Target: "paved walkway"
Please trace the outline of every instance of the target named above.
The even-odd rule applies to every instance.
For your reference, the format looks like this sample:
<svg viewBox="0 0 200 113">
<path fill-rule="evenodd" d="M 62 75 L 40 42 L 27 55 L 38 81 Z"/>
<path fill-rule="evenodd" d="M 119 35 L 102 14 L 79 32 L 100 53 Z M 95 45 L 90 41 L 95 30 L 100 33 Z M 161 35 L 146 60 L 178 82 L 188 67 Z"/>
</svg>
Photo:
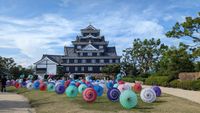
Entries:
<svg viewBox="0 0 200 113">
<path fill-rule="evenodd" d="M 200 91 L 194 91 L 186 90 L 175 88 L 160 87 L 162 91 L 163 92 L 167 94 L 168 94 L 179 97 L 190 100 L 191 101 L 195 102 L 200 104 Z M 152 86 L 143 85 L 143 87 L 150 87 Z M 135 83 L 129 83 L 128 84 L 132 85 Z"/>
<path fill-rule="evenodd" d="M 27 99 L 24 96 L 12 93 L 0 93 L 0 113 L 35 113 L 35 110 L 31 108 L 30 107 L 30 106 Z"/>
</svg>

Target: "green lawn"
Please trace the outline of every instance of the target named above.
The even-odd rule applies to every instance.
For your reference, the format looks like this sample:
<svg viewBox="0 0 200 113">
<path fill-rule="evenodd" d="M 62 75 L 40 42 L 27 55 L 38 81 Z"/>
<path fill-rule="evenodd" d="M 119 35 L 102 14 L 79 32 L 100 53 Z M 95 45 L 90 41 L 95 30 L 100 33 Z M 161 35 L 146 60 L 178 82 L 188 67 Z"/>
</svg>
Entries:
<svg viewBox="0 0 200 113">
<path fill-rule="evenodd" d="M 112 102 L 108 100 L 105 94 L 102 97 L 98 97 L 97 100 L 93 103 L 87 103 L 83 100 L 81 95 L 80 94 L 75 98 L 68 98 L 65 94 L 59 95 L 54 92 L 41 91 L 37 90 L 31 90 L 31 91 L 24 88 L 18 89 L 13 88 L 15 87 L 9 87 L 8 90 L 10 92 L 15 92 L 23 95 L 29 99 L 31 106 L 35 108 L 37 113 L 75 113 L 79 112 L 90 113 L 95 113 L 112 112 L 116 112 L 125 113 L 129 112 L 136 113 L 200 113 L 200 105 L 184 99 L 165 94 L 158 98 L 156 102 L 149 104 L 142 102 L 138 95 L 139 104 L 134 108 L 133 109 L 127 110 L 122 107 L 119 102 Z"/>
</svg>

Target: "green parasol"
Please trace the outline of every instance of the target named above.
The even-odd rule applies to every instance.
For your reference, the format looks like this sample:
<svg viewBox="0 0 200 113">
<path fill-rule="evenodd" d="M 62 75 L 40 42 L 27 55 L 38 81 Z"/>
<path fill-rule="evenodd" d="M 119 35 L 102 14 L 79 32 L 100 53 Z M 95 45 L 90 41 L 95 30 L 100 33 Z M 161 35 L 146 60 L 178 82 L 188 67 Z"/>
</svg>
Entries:
<svg viewBox="0 0 200 113">
<path fill-rule="evenodd" d="M 69 85 L 65 91 L 66 95 L 69 97 L 76 97 L 78 93 L 78 88 L 76 86 L 72 85 L 70 85 L 70 87 Z"/>
<path fill-rule="evenodd" d="M 122 92 L 121 93 L 120 98 L 120 102 L 123 107 L 127 109 L 130 109 L 136 106 L 138 101 L 137 100 L 137 95 L 131 90 L 126 90 Z"/>
</svg>

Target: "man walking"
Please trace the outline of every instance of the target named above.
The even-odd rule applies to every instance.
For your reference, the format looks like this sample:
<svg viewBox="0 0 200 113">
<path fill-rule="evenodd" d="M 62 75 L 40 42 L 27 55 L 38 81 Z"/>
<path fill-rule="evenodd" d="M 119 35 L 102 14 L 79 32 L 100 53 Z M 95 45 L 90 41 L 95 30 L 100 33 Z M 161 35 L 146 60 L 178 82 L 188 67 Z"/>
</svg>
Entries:
<svg viewBox="0 0 200 113">
<path fill-rule="evenodd" d="M 6 82 L 7 80 L 5 76 L 4 75 L 1 79 L 1 92 L 6 92 Z"/>
</svg>

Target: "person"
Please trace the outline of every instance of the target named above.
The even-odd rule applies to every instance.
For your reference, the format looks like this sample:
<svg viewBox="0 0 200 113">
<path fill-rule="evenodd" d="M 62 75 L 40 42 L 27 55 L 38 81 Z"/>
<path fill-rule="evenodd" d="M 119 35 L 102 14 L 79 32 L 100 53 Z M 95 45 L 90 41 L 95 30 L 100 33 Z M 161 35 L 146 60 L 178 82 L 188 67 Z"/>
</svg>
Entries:
<svg viewBox="0 0 200 113">
<path fill-rule="evenodd" d="M 7 80 L 5 76 L 4 75 L 1 79 L 1 92 L 6 92 L 6 82 Z"/>
</svg>

